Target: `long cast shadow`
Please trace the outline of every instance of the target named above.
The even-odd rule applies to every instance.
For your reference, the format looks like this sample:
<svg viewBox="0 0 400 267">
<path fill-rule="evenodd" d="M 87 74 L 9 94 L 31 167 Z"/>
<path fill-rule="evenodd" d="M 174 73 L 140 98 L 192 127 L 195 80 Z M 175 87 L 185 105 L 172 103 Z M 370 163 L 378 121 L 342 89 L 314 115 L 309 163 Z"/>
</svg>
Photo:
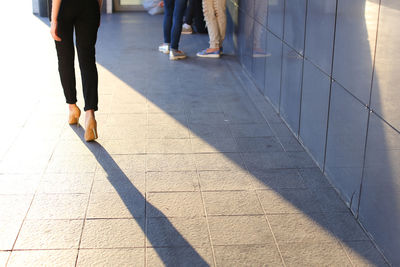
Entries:
<svg viewBox="0 0 400 267">
<path fill-rule="evenodd" d="M 146 200 L 142 194 L 133 184 L 110 155 L 99 143 L 95 142 L 89 143 L 84 140 L 84 132 L 83 127 L 79 127 L 71 126 L 71 128 L 92 153 L 107 175 L 108 180 L 117 192 L 132 216 L 141 228 L 145 236 L 152 245 L 152 247 L 166 266 L 209 266 L 207 263 L 192 246 L 179 232 L 164 214 L 158 209 Z M 152 225 L 152 229 L 148 230 L 146 218 L 146 211 L 151 212 L 153 218 L 161 218 L 159 224 Z M 166 252 L 164 247 L 175 249 L 183 248 L 186 257 L 176 255 L 171 258 L 171 253 Z M 145 211 L 139 207 L 140 203 L 145 203 Z M 173 251 L 172 254 L 177 253 L 177 251 Z M 161 245 L 159 243 L 166 243 Z"/>
</svg>

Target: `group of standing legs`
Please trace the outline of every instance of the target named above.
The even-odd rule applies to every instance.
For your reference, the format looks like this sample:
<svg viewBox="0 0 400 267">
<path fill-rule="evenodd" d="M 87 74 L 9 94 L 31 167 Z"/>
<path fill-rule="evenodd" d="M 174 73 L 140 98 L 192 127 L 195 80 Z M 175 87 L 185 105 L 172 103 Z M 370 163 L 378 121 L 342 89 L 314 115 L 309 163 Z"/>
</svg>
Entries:
<svg viewBox="0 0 400 267">
<path fill-rule="evenodd" d="M 222 55 L 223 42 L 225 38 L 226 28 L 226 0 L 190 0 L 189 4 L 200 4 L 201 2 L 210 40 L 209 44 L 209 48 L 203 50 L 197 53 L 198 57 L 218 58 Z M 174 60 L 186 58 L 186 55 L 183 51 L 179 50 L 179 43 L 182 30 L 183 20 L 184 14 L 188 4 L 188 0 L 164 0 L 164 11 L 165 9 L 163 26 L 164 38 L 164 43 L 159 46 L 159 51 L 169 55 L 170 60 Z"/>
</svg>

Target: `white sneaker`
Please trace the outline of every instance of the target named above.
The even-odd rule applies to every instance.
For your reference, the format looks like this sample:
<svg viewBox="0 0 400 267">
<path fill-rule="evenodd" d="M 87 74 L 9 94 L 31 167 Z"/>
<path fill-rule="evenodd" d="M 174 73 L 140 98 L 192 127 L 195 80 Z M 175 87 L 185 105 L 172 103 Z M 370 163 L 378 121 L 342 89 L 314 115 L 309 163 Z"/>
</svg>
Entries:
<svg viewBox="0 0 400 267">
<path fill-rule="evenodd" d="M 164 43 L 160 45 L 158 49 L 159 51 L 165 54 L 169 54 L 170 52 L 170 44 L 166 43 Z"/>
<path fill-rule="evenodd" d="M 172 60 L 176 60 L 183 59 L 187 57 L 185 53 L 182 51 L 174 49 L 171 49 L 169 55 L 169 59 Z"/>
<path fill-rule="evenodd" d="M 193 32 L 191 25 L 189 25 L 185 23 L 182 25 L 182 34 L 192 34 Z"/>
</svg>

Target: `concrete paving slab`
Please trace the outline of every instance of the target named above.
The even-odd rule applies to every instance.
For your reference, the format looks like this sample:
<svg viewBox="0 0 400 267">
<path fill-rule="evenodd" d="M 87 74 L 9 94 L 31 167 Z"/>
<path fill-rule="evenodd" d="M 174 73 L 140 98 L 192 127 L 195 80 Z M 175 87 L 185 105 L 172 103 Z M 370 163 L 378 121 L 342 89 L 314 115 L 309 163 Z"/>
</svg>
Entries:
<svg viewBox="0 0 400 267">
<path fill-rule="evenodd" d="M 214 262 L 211 247 L 200 247 L 196 248 L 180 247 L 167 247 L 165 248 L 147 248 L 146 258 L 147 266 L 194 266 L 199 267 L 204 266 L 214 266 Z"/>
<path fill-rule="evenodd" d="M 104 267 L 107 266 L 115 266 L 128 267 L 133 265 L 136 266 L 145 266 L 145 259 L 144 248 L 133 248 L 129 249 L 80 249 L 76 267 L 77 266 L 100 266 Z"/>
<path fill-rule="evenodd" d="M 329 227 L 329 223 L 325 216 L 321 213 L 317 213 L 306 215 L 302 213 L 295 214 L 281 214 L 267 215 L 271 228 L 279 245 L 282 242 L 328 242 L 336 240 L 333 233 L 330 232 L 327 228 Z"/>
<path fill-rule="evenodd" d="M 82 230 L 83 220 L 26 220 L 23 225 L 14 248 L 17 249 L 67 249 L 78 248 Z"/>
<path fill-rule="evenodd" d="M 95 173 L 91 172 L 92 173 L 60 173 L 62 174 L 54 173 L 45 173 L 42 177 L 38 189 L 37 193 L 44 194 L 89 194 L 91 189 Z"/>
<path fill-rule="evenodd" d="M 199 191 L 199 182 L 198 173 L 194 171 L 188 171 L 184 172 L 146 172 L 146 192 L 166 192 L 170 191 L 174 192 L 185 191 Z"/>
<path fill-rule="evenodd" d="M 252 181 L 253 179 L 251 175 L 247 171 L 238 169 L 239 170 L 225 171 L 199 171 L 199 178 L 202 190 L 203 191 L 211 191 L 232 190 L 251 190 L 253 187 Z"/>
<path fill-rule="evenodd" d="M 89 194 L 37 194 L 35 196 L 28 213 L 27 218 L 31 220 L 36 219 L 84 219 L 87 205 L 89 198 Z"/>
<path fill-rule="evenodd" d="M 213 192 L 204 192 L 203 194 L 204 202 L 207 213 L 209 216 L 222 215 L 260 215 L 264 214 L 259 201 L 257 194 L 253 191 L 217 191 Z"/>
<path fill-rule="evenodd" d="M 285 262 L 286 266 L 321 266 L 321 262 L 325 266 L 353 266 L 342 246 L 338 242 L 310 243 L 306 243 L 302 242 L 294 243 L 296 242 L 290 243 L 279 243 L 279 246 L 282 253 L 282 256 Z"/>
<path fill-rule="evenodd" d="M 206 219 L 204 217 L 188 218 L 177 218 L 179 217 L 171 218 L 160 217 L 156 218 L 147 218 L 147 231 L 146 235 L 147 239 L 147 247 L 183 247 L 187 246 L 196 247 L 203 247 L 210 246 L 210 242 Z"/>
<path fill-rule="evenodd" d="M 144 227 L 144 218 L 137 218 L 133 219 L 95 219 L 87 220 L 84 227 L 80 247 L 83 248 L 134 248 L 144 247 L 144 235 L 143 231 Z"/>
<path fill-rule="evenodd" d="M 132 192 L 128 191 L 119 192 L 106 192 L 94 193 L 90 195 L 89 204 L 87 208 L 87 213 L 86 217 L 89 219 L 102 218 L 132 218 L 133 216 L 131 212 L 132 209 L 136 210 L 134 216 L 145 217 L 145 200 L 141 194 L 136 194 Z"/>
<path fill-rule="evenodd" d="M 252 180 L 256 189 L 273 189 L 275 190 L 285 188 L 297 188 L 301 189 L 307 188 L 302 178 L 296 169 L 271 169 L 264 171 L 251 171 L 250 173 L 253 178 Z"/>
<path fill-rule="evenodd" d="M 274 243 L 272 233 L 268 226 L 265 216 L 213 216 L 208 218 L 210 229 L 210 233 L 213 245 L 244 245 L 267 244 Z"/>
<path fill-rule="evenodd" d="M 307 189 L 276 189 L 274 190 L 261 190 L 257 191 L 261 203 L 266 214 L 277 214 L 284 213 L 282 214 L 293 213 L 301 213 L 306 214 L 311 213 L 322 212 L 321 208 L 319 204 L 313 194 Z"/>
<path fill-rule="evenodd" d="M 217 266 L 249 266 L 284 266 L 281 258 L 277 248 L 275 244 L 272 243 L 267 245 L 251 245 L 217 246 L 214 247 L 216 259 Z"/>
<path fill-rule="evenodd" d="M 61 267 L 65 266 L 67 267 L 71 267 L 75 266 L 76 257 L 77 257 L 78 252 L 77 248 L 72 250 L 27 250 L 13 251 L 8 262 L 7 266 L 16 266 L 14 267 L 23 266 L 54 266 Z"/>
<path fill-rule="evenodd" d="M 150 205 L 147 206 L 146 215 L 148 217 L 186 217 L 190 218 L 197 217 L 201 217 L 205 216 L 202 199 L 200 192 L 160 192 L 156 193 L 147 193 L 147 200 Z"/>
</svg>

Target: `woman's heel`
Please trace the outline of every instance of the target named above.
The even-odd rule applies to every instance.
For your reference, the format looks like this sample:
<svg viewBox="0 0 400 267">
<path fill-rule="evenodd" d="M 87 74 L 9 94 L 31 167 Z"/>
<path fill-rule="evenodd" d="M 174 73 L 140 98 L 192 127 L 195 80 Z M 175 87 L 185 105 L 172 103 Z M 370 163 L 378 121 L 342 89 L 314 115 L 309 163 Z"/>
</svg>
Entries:
<svg viewBox="0 0 400 267">
<path fill-rule="evenodd" d="M 90 118 L 86 125 L 85 135 L 84 136 L 86 141 L 88 142 L 93 141 L 98 138 L 97 129 L 97 123 L 95 119 L 94 118 Z"/>
<path fill-rule="evenodd" d="M 80 123 L 79 122 L 79 118 L 81 114 L 80 108 L 76 107 L 72 110 L 70 110 L 68 123 L 71 125 L 76 124 Z"/>
</svg>

